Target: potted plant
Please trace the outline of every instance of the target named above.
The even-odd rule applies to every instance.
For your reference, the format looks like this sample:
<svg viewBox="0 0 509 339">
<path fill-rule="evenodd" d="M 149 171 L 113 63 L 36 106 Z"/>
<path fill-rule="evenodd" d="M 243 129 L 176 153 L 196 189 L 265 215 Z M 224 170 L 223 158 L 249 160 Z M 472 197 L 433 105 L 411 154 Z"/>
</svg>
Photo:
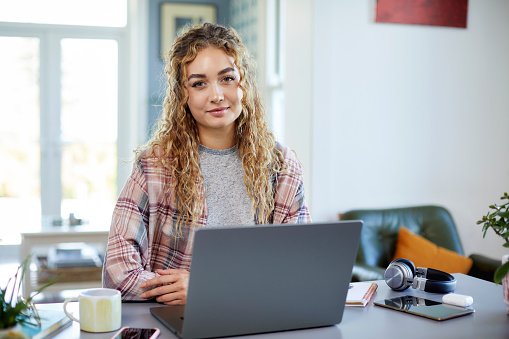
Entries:
<svg viewBox="0 0 509 339">
<path fill-rule="evenodd" d="M 40 293 L 46 288 L 58 280 L 59 277 L 53 279 L 43 285 L 32 295 L 26 298 L 20 295 L 21 284 L 23 277 L 27 273 L 30 262 L 31 256 L 28 256 L 21 264 L 16 271 L 15 275 L 9 279 L 5 287 L 6 288 L 0 288 L 0 301 L 1 305 L 0 310 L 0 339 L 9 338 L 26 338 L 23 334 L 13 330 L 12 329 L 18 324 L 32 323 L 33 321 L 30 316 L 30 306 L 31 308 L 33 298 Z"/>
<path fill-rule="evenodd" d="M 490 214 L 490 210 L 485 217 L 484 215 L 481 220 L 477 221 L 477 224 L 483 224 L 483 239 L 486 235 L 488 229 L 492 228 L 494 232 L 505 240 L 504 247 L 509 248 L 509 201 L 501 205 L 493 204 L 488 207 L 493 210 Z M 502 279 L 509 273 L 509 261 L 498 267 L 494 275 L 494 282 L 498 284 L 502 282 Z M 509 200 L 509 196 L 507 192 L 499 199 L 504 200 Z"/>
</svg>

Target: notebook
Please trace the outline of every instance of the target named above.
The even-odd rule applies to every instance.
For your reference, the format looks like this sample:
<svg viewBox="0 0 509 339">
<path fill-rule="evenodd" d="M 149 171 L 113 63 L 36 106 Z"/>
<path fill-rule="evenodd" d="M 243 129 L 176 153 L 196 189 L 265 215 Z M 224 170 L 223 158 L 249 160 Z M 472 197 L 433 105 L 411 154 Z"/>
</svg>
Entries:
<svg viewBox="0 0 509 339">
<path fill-rule="evenodd" d="M 356 282 L 352 283 L 348 291 L 346 299 L 346 306 L 352 306 L 365 307 L 371 300 L 375 294 L 379 284 L 372 282 Z"/>
<path fill-rule="evenodd" d="M 38 312 L 41 322 L 41 326 L 33 325 L 27 323 L 25 324 L 20 324 L 16 325 L 15 330 L 21 330 L 26 337 L 27 338 L 37 339 L 41 339 L 49 337 L 53 335 L 64 327 L 69 326 L 73 321 L 62 311 L 39 309 Z"/>
<path fill-rule="evenodd" d="M 362 221 L 337 221 L 339 222 L 224 228 L 197 229 L 195 236 L 186 306 L 163 306 L 150 308 L 150 313 L 182 339 L 219 337 L 281 331 L 333 325 L 341 322 L 353 266 L 357 251 L 362 225 Z"/>
</svg>

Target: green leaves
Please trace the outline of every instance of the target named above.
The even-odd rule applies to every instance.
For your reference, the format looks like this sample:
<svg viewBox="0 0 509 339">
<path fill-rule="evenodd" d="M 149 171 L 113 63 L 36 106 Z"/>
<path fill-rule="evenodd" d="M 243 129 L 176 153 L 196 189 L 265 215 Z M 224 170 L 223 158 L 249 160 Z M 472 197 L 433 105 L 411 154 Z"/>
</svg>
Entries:
<svg viewBox="0 0 509 339">
<path fill-rule="evenodd" d="M 497 211 L 499 212 L 495 212 L 494 215 L 499 216 L 501 218 L 509 218 L 509 211 Z"/>
<path fill-rule="evenodd" d="M 501 237 L 507 242 L 509 242 L 509 201 L 507 203 L 499 205 L 494 203 L 488 207 L 493 210 L 491 213 L 489 212 L 479 220 L 478 219 L 477 224 L 483 224 L 483 236 L 484 238 L 489 228 L 492 228 L 495 233 Z M 506 191 L 500 200 L 509 199 L 509 195 Z"/>
<path fill-rule="evenodd" d="M 500 284 L 501 283 L 503 278 L 508 274 L 509 270 L 509 261 L 508 261 L 497 269 L 494 275 L 494 281 L 496 284 Z"/>
<path fill-rule="evenodd" d="M 0 289 L 0 329 L 11 327 L 19 323 L 25 322 L 28 318 L 24 315 L 24 311 L 28 309 L 32 299 L 46 288 L 57 281 L 60 277 L 60 276 L 53 279 L 39 288 L 36 293 L 26 298 L 26 299 L 19 295 L 21 290 L 21 283 L 25 274 L 26 274 L 29 267 L 31 256 L 28 256 L 20 265 L 17 270 L 15 275 L 9 279 L 4 289 Z"/>
<path fill-rule="evenodd" d="M 495 211 L 489 212 L 479 220 L 477 222 L 478 225 L 483 223 L 483 239 L 486 235 L 486 232 L 491 228 L 496 234 L 505 240 L 504 247 L 509 249 L 509 202 L 501 205 L 494 204 L 489 206 L 489 208 Z M 498 284 L 501 283 L 502 279 L 509 273 L 509 261 L 496 270 L 494 277 L 494 282 Z M 506 191 L 500 199 L 502 200 L 509 199 L 509 195 Z"/>
</svg>

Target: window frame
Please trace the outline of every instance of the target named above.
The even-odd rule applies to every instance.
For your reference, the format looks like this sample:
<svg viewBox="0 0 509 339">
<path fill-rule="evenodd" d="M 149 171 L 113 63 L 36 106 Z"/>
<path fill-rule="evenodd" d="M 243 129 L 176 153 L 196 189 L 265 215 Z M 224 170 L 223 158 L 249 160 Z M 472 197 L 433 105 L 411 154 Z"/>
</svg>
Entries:
<svg viewBox="0 0 509 339">
<path fill-rule="evenodd" d="M 266 103 L 270 113 L 270 123 L 273 131 L 279 141 L 284 143 L 285 139 L 285 127 L 284 129 L 285 113 L 284 99 L 285 93 L 285 85 L 284 81 L 285 77 L 285 14 L 286 0 L 268 0 L 266 4 L 265 15 L 266 19 L 265 28 L 266 26 L 264 46 L 265 68 L 265 87 Z"/>
<path fill-rule="evenodd" d="M 118 47 L 118 62 L 117 161 L 117 194 L 121 189 L 127 177 L 126 171 L 121 169 L 125 166 L 125 161 L 132 159 L 132 151 L 139 141 L 145 127 L 146 115 L 143 110 L 133 113 L 134 109 L 139 108 L 140 92 L 142 86 L 138 87 L 131 83 L 131 72 L 136 76 L 141 71 L 131 61 L 133 28 L 129 24 L 130 20 L 128 16 L 128 25 L 124 27 L 112 27 L 82 26 L 24 23 L 0 22 L 0 36 L 13 37 L 33 37 L 39 39 L 40 63 L 39 93 L 40 123 L 40 150 L 41 154 L 40 167 L 41 190 L 40 195 L 42 216 L 60 216 L 62 196 L 61 165 L 62 142 L 60 132 L 61 100 L 61 50 L 60 41 L 67 38 L 74 39 L 109 39 L 117 41 Z"/>
</svg>

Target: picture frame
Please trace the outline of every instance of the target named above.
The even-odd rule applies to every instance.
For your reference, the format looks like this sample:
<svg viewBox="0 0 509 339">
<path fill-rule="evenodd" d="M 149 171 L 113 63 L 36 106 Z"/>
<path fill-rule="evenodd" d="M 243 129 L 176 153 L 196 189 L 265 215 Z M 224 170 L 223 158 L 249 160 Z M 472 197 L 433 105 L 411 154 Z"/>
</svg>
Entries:
<svg viewBox="0 0 509 339">
<path fill-rule="evenodd" d="M 376 0 L 376 23 L 386 23 L 409 24 L 462 28 L 467 28 L 468 6 L 468 0 L 429 0 L 425 1 L 421 0 Z"/>
<path fill-rule="evenodd" d="M 216 5 L 173 3 L 162 3 L 160 13 L 161 13 L 160 30 L 160 49 L 161 57 L 168 53 L 175 39 L 184 27 L 207 22 L 216 23 L 217 10 Z"/>
</svg>

